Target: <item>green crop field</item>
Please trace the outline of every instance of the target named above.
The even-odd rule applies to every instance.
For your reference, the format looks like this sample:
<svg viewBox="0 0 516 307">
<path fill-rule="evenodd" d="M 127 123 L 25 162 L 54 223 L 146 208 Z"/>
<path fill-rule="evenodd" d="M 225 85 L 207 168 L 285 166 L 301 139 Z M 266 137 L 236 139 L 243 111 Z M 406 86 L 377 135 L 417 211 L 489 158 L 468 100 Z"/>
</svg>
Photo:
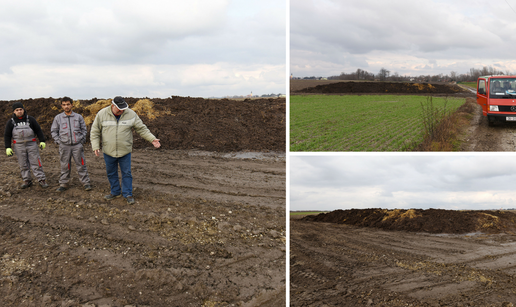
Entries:
<svg viewBox="0 0 516 307">
<path fill-rule="evenodd" d="M 468 87 L 476 88 L 477 86 L 477 82 L 460 82 L 461 85 L 470 86 Z"/>
<path fill-rule="evenodd" d="M 301 96 L 295 95 L 290 97 L 290 151 L 405 151 L 413 149 L 423 141 L 424 129 L 422 117 L 423 110 L 421 103 L 428 104 L 428 98 L 424 96 L 366 95 L 362 96 L 346 95 L 341 96 L 333 95 L 313 95 Z M 465 98 L 432 98 L 433 107 L 442 109 L 446 105 L 446 110 L 452 112 L 465 103 Z"/>
</svg>

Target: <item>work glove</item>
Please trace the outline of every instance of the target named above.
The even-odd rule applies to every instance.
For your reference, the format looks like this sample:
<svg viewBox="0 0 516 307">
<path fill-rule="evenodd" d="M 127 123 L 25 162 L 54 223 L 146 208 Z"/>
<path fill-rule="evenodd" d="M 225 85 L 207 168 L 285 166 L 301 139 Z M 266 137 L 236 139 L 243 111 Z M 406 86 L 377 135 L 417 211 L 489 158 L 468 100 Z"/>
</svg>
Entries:
<svg viewBox="0 0 516 307">
<path fill-rule="evenodd" d="M 7 156 L 9 157 L 13 155 L 13 150 L 11 148 L 7 148 L 6 151 Z"/>
<path fill-rule="evenodd" d="M 41 150 L 43 150 L 47 147 L 46 146 L 45 142 L 40 142 L 39 146 Z"/>
</svg>

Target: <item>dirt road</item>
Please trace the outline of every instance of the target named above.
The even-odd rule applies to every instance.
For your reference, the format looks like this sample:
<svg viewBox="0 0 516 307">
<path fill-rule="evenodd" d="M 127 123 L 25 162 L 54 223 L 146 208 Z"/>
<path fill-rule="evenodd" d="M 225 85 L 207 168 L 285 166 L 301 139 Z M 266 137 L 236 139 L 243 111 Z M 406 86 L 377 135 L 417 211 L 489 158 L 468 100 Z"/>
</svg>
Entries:
<svg viewBox="0 0 516 307">
<path fill-rule="evenodd" d="M 393 231 L 383 231 L 378 229 L 339 224 L 291 220 L 290 244 L 291 248 L 290 263 L 290 298 L 291 306 L 511 306 L 516 300 L 516 235 L 510 234 L 484 235 L 480 234 L 454 235 L 442 235 Z"/>
<path fill-rule="evenodd" d="M 477 104 L 475 113 L 470 126 L 467 131 L 467 135 L 463 139 L 462 151 L 516 151 L 516 123 L 512 122 L 496 122 L 494 126 L 489 126 L 488 124 L 487 117 L 482 115 L 482 108 Z M 466 98 L 469 99 L 474 99 L 476 102 L 476 98 Z"/>
<path fill-rule="evenodd" d="M 51 187 L 45 190 L 36 185 L 24 191 L 18 188 L 21 183 L 16 157 L 0 156 L 0 306 L 7 306 L 240 306 L 285 306 L 285 156 L 270 153 L 256 156 L 261 159 L 241 159 L 230 153 L 213 153 L 189 151 L 156 150 L 152 148 L 137 149 L 133 152 L 132 167 L 136 205 L 129 206 L 123 198 L 108 202 L 102 198 L 110 192 L 103 159 L 94 157 L 90 150 L 86 150 L 86 160 L 94 188 L 91 192 L 83 191 L 74 168 L 72 188 L 60 194 L 54 191 L 58 185 L 58 154 L 56 146 L 47 141 L 48 146 L 42 153 L 43 167 Z"/>
</svg>

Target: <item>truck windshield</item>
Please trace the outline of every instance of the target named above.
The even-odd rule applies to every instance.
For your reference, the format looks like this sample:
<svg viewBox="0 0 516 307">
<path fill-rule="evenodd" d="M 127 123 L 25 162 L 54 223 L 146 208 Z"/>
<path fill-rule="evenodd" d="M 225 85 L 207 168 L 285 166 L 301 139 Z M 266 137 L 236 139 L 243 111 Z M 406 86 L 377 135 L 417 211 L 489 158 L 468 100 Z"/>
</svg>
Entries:
<svg viewBox="0 0 516 307">
<path fill-rule="evenodd" d="M 495 79 L 491 79 L 490 86 L 490 98 L 516 98 L 516 78 L 497 78 Z"/>
</svg>

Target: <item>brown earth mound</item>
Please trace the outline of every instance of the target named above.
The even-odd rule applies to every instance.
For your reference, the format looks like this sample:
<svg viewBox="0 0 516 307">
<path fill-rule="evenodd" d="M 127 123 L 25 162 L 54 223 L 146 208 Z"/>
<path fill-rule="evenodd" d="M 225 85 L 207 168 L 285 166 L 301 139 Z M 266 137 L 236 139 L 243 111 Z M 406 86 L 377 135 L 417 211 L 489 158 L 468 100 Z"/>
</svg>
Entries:
<svg viewBox="0 0 516 307">
<path fill-rule="evenodd" d="M 374 227 L 389 230 L 398 230 L 414 232 L 443 233 L 457 234 L 478 232 L 487 233 L 493 233 L 510 232 L 516 230 L 516 214 L 510 211 L 470 210 L 466 211 L 462 211 L 435 209 L 421 210 L 423 209 L 411 209 L 407 210 L 397 209 L 393 210 L 381 209 L 360 209 L 340 210 L 303 217 L 303 221 L 311 221 L 344 224 L 366 227 Z"/>
<path fill-rule="evenodd" d="M 305 88 L 293 92 L 296 93 L 309 93 L 326 94 L 349 93 L 380 93 L 397 94 L 401 93 L 408 94 L 446 94 L 469 93 L 468 91 L 456 85 L 421 83 L 397 82 L 337 82 L 339 83 L 321 84 L 313 87 Z"/>
<path fill-rule="evenodd" d="M 173 96 L 165 99 L 151 99 L 125 98 L 131 108 L 136 111 L 153 134 L 160 140 L 164 149 L 199 149 L 209 151 L 227 152 L 236 151 L 277 151 L 284 152 L 286 147 L 285 119 L 286 109 L 286 98 L 270 99 L 257 99 L 240 101 L 225 99 L 210 99 Z M 21 100 L 28 114 L 36 118 L 42 128 L 46 138 L 51 139 L 50 128 L 54 117 L 61 112 L 60 104 L 53 98 L 40 98 L 34 99 Z M 88 100 L 74 101 L 74 111 L 82 115 L 85 119 L 92 116 L 97 111 L 96 104 L 103 101 L 96 98 Z M 0 101 L 0 120 L 4 125 L 12 115 L 12 105 L 14 101 Z M 149 143 L 135 134 L 134 147 L 139 148 L 150 147 Z M 142 104 L 137 104 L 142 100 L 147 100 Z"/>
</svg>

